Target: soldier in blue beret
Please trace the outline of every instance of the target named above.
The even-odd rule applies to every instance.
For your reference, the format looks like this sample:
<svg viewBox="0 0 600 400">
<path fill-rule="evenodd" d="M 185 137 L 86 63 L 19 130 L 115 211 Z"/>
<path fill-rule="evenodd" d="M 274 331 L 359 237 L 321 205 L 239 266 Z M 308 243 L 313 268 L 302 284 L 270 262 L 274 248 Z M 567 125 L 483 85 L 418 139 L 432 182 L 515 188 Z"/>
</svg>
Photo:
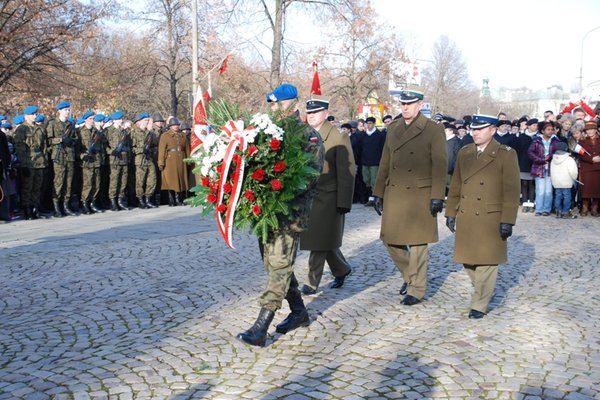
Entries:
<svg viewBox="0 0 600 400">
<path fill-rule="evenodd" d="M 264 244 L 259 238 L 259 246 L 265 269 L 268 275 L 267 286 L 259 300 L 261 309 L 254 325 L 247 330 L 238 334 L 237 338 L 245 343 L 255 346 L 264 346 L 266 341 L 268 329 L 274 317 L 275 311 L 281 307 L 284 298 L 288 301 L 291 312 L 277 327 L 277 332 L 284 333 L 301 326 L 307 326 L 309 322 L 307 311 L 302 300 L 293 268 L 299 242 L 300 233 L 305 229 L 311 209 L 312 200 L 316 193 L 316 187 L 317 179 L 305 183 L 308 190 L 290 201 L 290 208 L 296 211 L 290 215 L 279 218 L 280 230 L 267 232 L 268 238 Z M 306 127 L 301 134 L 305 142 L 304 151 L 312 156 L 313 161 L 311 166 L 318 171 L 322 171 L 324 154 L 322 139 L 318 132 L 300 120 L 298 109 L 298 91 L 293 85 L 283 84 L 267 94 L 266 99 L 275 113 L 275 118 L 294 117 L 298 125 Z"/>
<path fill-rule="evenodd" d="M 143 209 L 156 207 L 152 202 L 156 190 L 157 180 L 156 166 L 151 149 L 153 132 L 149 128 L 150 116 L 148 112 L 143 112 L 134 117 L 134 124 L 131 129 L 132 150 L 134 157 L 134 164 L 136 177 L 135 182 L 135 189 L 139 207 Z"/>
<path fill-rule="evenodd" d="M 106 136 L 102 131 L 102 126 L 98 128 L 96 119 L 103 121 L 104 115 L 97 116 L 91 111 L 87 111 L 82 117 L 84 119 L 83 126 L 80 128 L 80 132 L 85 152 L 82 157 L 83 164 L 82 167 L 83 178 L 82 191 L 82 213 L 87 214 L 102 212 L 96 203 L 100 191 L 101 169 L 106 159 L 106 151 L 108 143 Z"/>
<path fill-rule="evenodd" d="M 22 209 L 25 220 L 39 218 L 39 208 L 44 175 L 44 171 L 47 166 L 46 150 L 47 138 L 44 130 L 39 126 L 35 124 L 35 120 L 38 109 L 36 106 L 28 106 L 23 110 L 25 122 L 18 126 L 14 133 L 14 146 L 17 157 L 20 163 L 19 169 L 21 210 Z"/>
<path fill-rule="evenodd" d="M 48 139 L 52 153 L 52 158 L 54 169 L 54 180 L 52 200 L 54 207 L 54 217 L 61 217 L 67 215 L 74 216 L 78 215 L 71 208 L 71 201 L 73 196 L 72 189 L 76 164 L 80 159 L 82 148 L 81 138 L 79 132 L 74 126 L 74 122 L 70 116 L 71 110 L 71 104 L 67 101 L 62 101 L 56 106 L 57 112 L 57 117 L 48 121 L 47 131 Z"/>
<path fill-rule="evenodd" d="M 109 146 L 112 150 L 110 182 L 109 185 L 109 196 L 111 203 L 111 210 L 116 211 L 129 209 L 125 204 L 125 198 L 127 191 L 129 163 L 131 154 L 131 137 L 128 131 L 124 128 L 123 123 L 124 113 L 121 111 L 116 111 L 110 117 L 112 124 L 107 130 L 107 134 Z"/>
<path fill-rule="evenodd" d="M 25 121 L 24 116 L 19 114 L 14 117 L 13 118 L 12 122 L 15 127 L 15 128 L 19 125 L 24 123 Z"/>
<path fill-rule="evenodd" d="M 3 115 L 0 115 L 0 124 L 4 123 L 4 122 L 8 121 L 7 117 Z"/>
<path fill-rule="evenodd" d="M 39 125 L 43 125 L 43 124 L 45 121 L 45 116 L 42 114 L 37 114 L 35 118 L 34 122 Z"/>
</svg>

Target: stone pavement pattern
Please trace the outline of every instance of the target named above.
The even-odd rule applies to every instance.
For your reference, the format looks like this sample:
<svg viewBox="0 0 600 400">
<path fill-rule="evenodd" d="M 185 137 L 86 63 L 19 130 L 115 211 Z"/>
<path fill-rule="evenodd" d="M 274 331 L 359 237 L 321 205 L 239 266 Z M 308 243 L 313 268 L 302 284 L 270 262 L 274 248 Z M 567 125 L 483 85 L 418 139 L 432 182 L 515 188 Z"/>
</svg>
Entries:
<svg viewBox="0 0 600 400">
<path fill-rule="evenodd" d="M 331 277 L 328 271 L 317 295 L 305 298 L 312 320 L 310 327 L 284 335 L 276 334 L 272 326 L 266 348 L 251 348 L 233 339 L 236 333 L 251 326 L 258 312 L 257 299 L 265 280 L 255 238 L 237 231 L 235 238 L 236 251 L 229 250 L 217 235 L 213 218 L 201 219 L 197 210 L 181 207 L 12 223 L 0 226 L 0 399 L 398 399 L 450 398 L 455 399 L 600 399 L 600 252 L 599 247 L 600 219 L 561 220 L 521 213 L 510 244 L 509 264 L 502 266 L 491 313 L 482 320 L 468 320 L 471 285 L 461 266 L 451 262 L 453 239 L 439 216 L 440 242 L 430 247 L 429 289 L 424 303 L 410 308 L 399 305 L 401 279 L 378 238 L 379 219 L 372 210 L 359 205 L 349 214 L 343 251 L 355 270 L 343 288 L 335 290 L 327 287 Z M 296 270 L 301 283 L 306 280 L 308 252 L 300 252 Z M 274 324 L 280 322 L 288 312 L 287 305 L 276 314 Z"/>
</svg>

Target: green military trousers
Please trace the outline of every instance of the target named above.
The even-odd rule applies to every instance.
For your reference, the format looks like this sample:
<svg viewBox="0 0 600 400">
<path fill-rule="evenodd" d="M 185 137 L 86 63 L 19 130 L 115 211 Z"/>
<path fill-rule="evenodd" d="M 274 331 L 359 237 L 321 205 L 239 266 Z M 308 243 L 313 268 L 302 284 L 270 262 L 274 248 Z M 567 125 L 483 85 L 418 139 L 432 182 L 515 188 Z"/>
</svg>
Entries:
<svg viewBox="0 0 600 400">
<path fill-rule="evenodd" d="M 157 178 L 156 167 L 153 162 L 148 162 L 145 166 L 136 165 L 136 197 L 140 198 L 145 195 L 148 198 L 154 198 L 155 191 L 157 186 Z"/>
<path fill-rule="evenodd" d="M 293 266 L 296 256 L 300 237 L 299 233 L 277 231 L 275 232 L 270 232 L 267 242 L 263 244 L 259 238 L 259 246 L 265 269 L 267 273 L 267 285 L 259 300 L 260 306 L 274 311 L 282 307 L 282 302 L 290 288 L 298 288 L 298 282 L 293 271 Z"/>
<path fill-rule="evenodd" d="M 68 200 L 71 196 L 72 185 L 73 183 L 75 165 L 74 162 L 64 162 L 64 164 L 58 163 L 54 163 L 54 193 L 53 198 L 57 199 L 61 199 Z"/>
<path fill-rule="evenodd" d="M 124 198 L 126 195 L 126 191 L 128 180 L 128 165 L 112 165 L 111 170 L 109 188 L 109 199 Z"/>
<path fill-rule="evenodd" d="M 100 187 L 100 167 L 85 167 L 84 165 L 83 172 L 82 199 L 82 200 L 87 201 L 94 201 L 99 193 Z"/>
</svg>

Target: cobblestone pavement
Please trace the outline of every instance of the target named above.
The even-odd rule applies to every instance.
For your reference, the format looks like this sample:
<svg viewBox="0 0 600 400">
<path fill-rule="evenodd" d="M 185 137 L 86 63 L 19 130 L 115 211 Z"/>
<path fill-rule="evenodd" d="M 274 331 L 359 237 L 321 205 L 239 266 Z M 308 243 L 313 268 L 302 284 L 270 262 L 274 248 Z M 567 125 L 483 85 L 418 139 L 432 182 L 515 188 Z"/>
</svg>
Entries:
<svg viewBox="0 0 600 400">
<path fill-rule="evenodd" d="M 368 399 L 482 398 L 489 399 L 600 399 L 600 217 L 565 220 L 521 214 L 509 245 L 509 263 L 501 267 L 497 290 L 490 314 L 481 320 L 467 319 L 471 289 L 467 274 L 451 261 L 453 239 L 439 216 L 440 242 L 430 247 L 429 287 L 424 303 L 410 308 L 399 305 L 401 279 L 378 238 L 380 220 L 372 210 L 359 205 L 349 214 L 343 251 L 355 269 L 342 289 L 329 289 L 329 271 L 316 295 L 306 298 L 312 324 L 285 335 L 276 334 L 272 325 L 266 348 L 249 347 L 235 340 L 233 335 L 251 326 L 259 310 L 257 299 L 266 280 L 254 237 L 237 232 L 235 238 L 236 251 L 229 250 L 217 235 L 213 218 L 200 219 L 198 210 L 180 207 L 11 223 L 0 226 L 0 399 Z M 308 252 L 300 252 L 296 270 L 301 283 L 306 280 Z M 280 322 L 288 312 L 287 305 L 276 314 L 274 324 Z"/>
</svg>

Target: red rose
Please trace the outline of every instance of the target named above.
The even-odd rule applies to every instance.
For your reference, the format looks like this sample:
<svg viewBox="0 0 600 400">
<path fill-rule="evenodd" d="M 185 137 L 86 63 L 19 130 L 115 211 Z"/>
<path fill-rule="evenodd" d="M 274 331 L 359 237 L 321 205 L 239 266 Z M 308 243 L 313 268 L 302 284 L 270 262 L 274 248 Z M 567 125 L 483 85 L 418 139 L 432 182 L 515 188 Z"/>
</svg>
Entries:
<svg viewBox="0 0 600 400">
<path fill-rule="evenodd" d="M 262 211 L 260 206 L 256 204 L 255 203 L 252 207 L 252 212 L 257 216 L 261 214 L 261 210 Z"/>
<path fill-rule="evenodd" d="M 274 151 L 278 151 L 281 145 L 281 141 L 278 140 L 278 139 L 273 138 L 270 142 L 270 149 Z"/>
<path fill-rule="evenodd" d="M 266 174 L 264 170 L 260 168 L 258 168 L 252 173 L 251 177 L 255 180 L 260 182 L 264 180 Z"/>
<path fill-rule="evenodd" d="M 211 193 L 207 195 L 206 200 L 210 203 L 212 204 L 216 202 L 217 200 L 217 196 L 212 193 Z"/>
<path fill-rule="evenodd" d="M 241 159 L 242 158 L 238 155 L 240 154 L 235 153 L 232 158 L 232 160 L 233 164 L 238 165 L 240 163 Z"/>
<path fill-rule="evenodd" d="M 211 181 L 209 185 L 210 190 L 214 193 L 217 193 L 218 191 L 218 182 L 216 181 Z"/>
<path fill-rule="evenodd" d="M 209 186 L 210 180 L 208 177 L 202 177 L 201 180 L 201 185 L 207 187 Z"/>
<path fill-rule="evenodd" d="M 244 194 L 244 196 L 247 200 L 252 201 L 256 200 L 255 199 L 255 196 L 253 191 L 251 190 L 247 190 Z"/>
<path fill-rule="evenodd" d="M 216 168 L 216 171 L 221 175 L 222 175 L 224 167 L 224 165 L 223 164 L 219 164 Z"/>
<path fill-rule="evenodd" d="M 271 187 L 276 191 L 281 190 L 283 186 L 280 180 L 276 179 L 275 179 L 271 181 Z"/>
<path fill-rule="evenodd" d="M 217 211 L 220 213 L 224 212 L 227 208 L 225 204 L 221 203 L 219 206 L 218 204 Z"/>
<path fill-rule="evenodd" d="M 252 157 L 256 155 L 258 152 L 258 147 L 254 145 L 247 147 L 247 152 L 248 156 Z"/>
<path fill-rule="evenodd" d="M 232 185 L 229 183 L 225 183 L 223 186 L 223 191 L 226 193 L 230 193 L 232 189 Z"/>
<path fill-rule="evenodd" d="M 274 166 L 274 170 L 276 173 L 280 173 L 284 171 L 286 169 L 286 165 L 284 161 L 277 161 Z"/>
</svg>

